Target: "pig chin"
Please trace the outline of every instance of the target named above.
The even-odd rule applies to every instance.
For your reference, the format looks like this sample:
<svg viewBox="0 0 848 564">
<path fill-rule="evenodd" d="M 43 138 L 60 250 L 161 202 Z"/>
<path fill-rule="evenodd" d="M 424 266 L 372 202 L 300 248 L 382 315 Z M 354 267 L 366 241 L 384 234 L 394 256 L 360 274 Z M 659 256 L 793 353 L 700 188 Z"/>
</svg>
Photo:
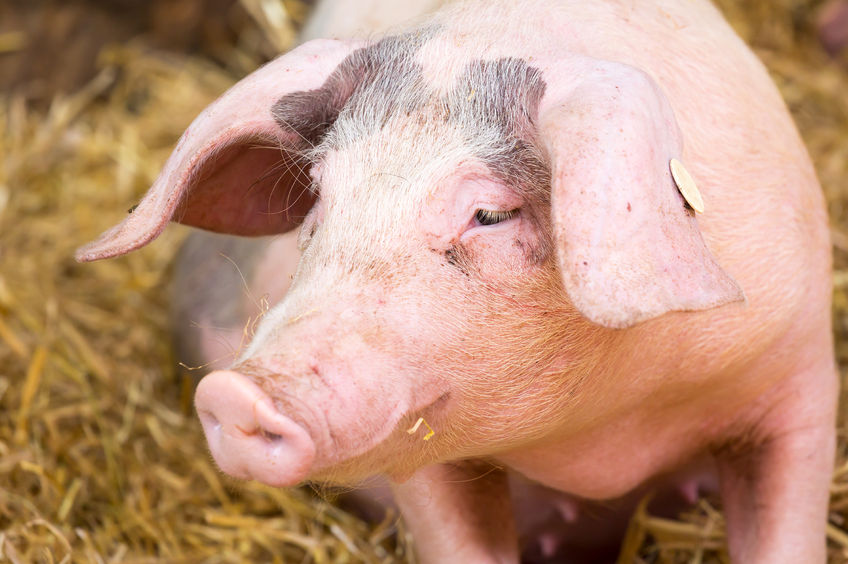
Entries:
<svg viewBox="0 0 848 564">
<path fill-rule="evenodd" d="M 360 452 L 349 451 L 342 453 L 340 457 L 323 468 L 316 464 L 309 479 L 317 482 L 341 485 L 355 485 L 376 475 L 384 475 L 394 482 L 400 483 L 406 481 L 418 468 L 438 461 L 444 454 L 444 446 L 452 443 L 446 431 L 446 421 L 450 418 L 449 393 L 445 392 L 414 408 L 395 411 L 391 419 L 386 420 L 381 433 L 372 435 L 368 446 Z"/>
<path fill-rule="evenodd" d="M 417 418 L 413 414 L 423 410 L 398 404 L 387 413 L 381 413 L 377 407 L 351 422 L 339 422 L 327 421 L 326 428 L 343 425 L 350 429 L 342 438 L 339 433 L 331 431 L 325 441 L 326 447 L 318 449 L 315 461 L 307 479 L 312 481 L 338 485 L 353 485 L 365 479 L 378 474 L 385 474 L 393 477 L 406 473 L 400 462 L 409 460 L 410 456 L 403 454 L 407 432 Z"/>
</svg>

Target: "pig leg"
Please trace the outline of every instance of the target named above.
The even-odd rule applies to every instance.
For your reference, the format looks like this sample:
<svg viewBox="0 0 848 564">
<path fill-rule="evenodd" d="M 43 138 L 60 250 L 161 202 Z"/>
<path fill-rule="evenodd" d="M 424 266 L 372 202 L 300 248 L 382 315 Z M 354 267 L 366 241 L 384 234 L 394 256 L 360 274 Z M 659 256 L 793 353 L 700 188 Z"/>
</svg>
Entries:
<svg viewBox="0 0 848 564">
<path fill-rule="evenodd" d="M 420 469 L 407 482 L 393 485 L 393 492 L 406 524 L 415 540 L 417 556 L 422 564 L 449 563 L 515 563 L 519 562 L 518 545 L 506 472 L 489 464 L 477 462 L 459 462 L 461 463 L 435 465 Z"/>
<path fill-rule="evenodd" d="M 734 563 L 825 563 L 825 528 L 829 493 L 835 448 L 834 424 L 837 393 L 835 369 L 828 361 L 824 366 L 801 371 L 761 399 L 757 406 L 758 420 L 741 439 L 725 444 L 716 451 L 722 498 L 726 514 L 729 550 Z"/>
<path fill-rule="evenodd" d="M 248 344 L 254 327 L 263 313 L 281 299 L 287 290 L 300 256 L 296 241 L 296 231 L 273 237 L 245 238 L 223 235 L 202 231 L 194 231 L 186 240 L 177 256 L 172 287 L 171 323 L 177 358 L 183 365 L 197 369 L 198 375 L 230 366 L 242 348 Z"/>
</svg>

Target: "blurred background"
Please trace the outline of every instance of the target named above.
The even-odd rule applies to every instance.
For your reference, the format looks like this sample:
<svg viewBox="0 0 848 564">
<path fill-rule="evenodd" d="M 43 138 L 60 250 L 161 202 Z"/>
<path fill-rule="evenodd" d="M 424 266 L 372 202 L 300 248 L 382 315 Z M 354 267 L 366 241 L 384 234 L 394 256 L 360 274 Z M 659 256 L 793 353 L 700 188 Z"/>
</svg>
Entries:
<svg viewBox="0 0 848 564">
<path fill-rule="evenodd" d="M 284 491 L 229 480 L 215 470 L 191 406 L 193 377 L 179 370 L 168 340 L 168 287 L 173 255 L 186 229 L 173 227 L 155 244 L 121 259 L 86 265 L 75 264 L 72 250 L 118 221 L 151 184 L 180 134 L 196 115 L 231 84 L 290 46 L 312 7 L 309 0 L 0 0 L 0 562 L 412 562 L 408 541 L 395 514 L 376 525 L 367 525 L 332 504 L 333 492 L 304 489 Z M 814 159 L 829 204 L 834 244 L 834 328 L 844 383 L 848 357 L 848 2 L 839 0 L 717 0 L 732 25 L 764 61 L 783 94 Z M 642 510 L 634 516 L 621 562 L 725 562 L 722 515 L 715 500 L 705 499 L 678 521 L 659 519 Z M 848 562 L 848 467 L 843 416 L 828 528 L 830 562 Z"/>
</svg>

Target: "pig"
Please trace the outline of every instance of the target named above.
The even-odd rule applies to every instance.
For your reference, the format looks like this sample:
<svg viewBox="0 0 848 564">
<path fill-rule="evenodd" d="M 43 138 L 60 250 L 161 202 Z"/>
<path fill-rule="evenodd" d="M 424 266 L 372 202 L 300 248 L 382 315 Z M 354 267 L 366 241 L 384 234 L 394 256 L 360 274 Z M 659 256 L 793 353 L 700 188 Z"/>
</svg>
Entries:
<svg viewBox="0 0 848 564">
<path fill-rule="evenodd" d="M 843 51 L 848 42 L 848 1 L 844 0 L 830 0 L 823 5 L 819 11 L 816 25 L 820 41 L 827 52 L 832 56 L 836 57 Z"/>
<path fill-rule="evenodd" d="M 348 0 L 319 0 L 315 6 L 299 35 L 299 42 L 305 42 L 313 39 L 336 38 L 355 38 L 366 34 L 386 34 L 399 24 L 435 10 L 446 4 L 450 0 L 407 0 L 403 2 L 394 2 L 390 0 L 359 0 L 355 2 Z"/>
<path fill-rule="evenodd" d="M 830 326 L 830 248 L 827 216 L 817 176 L 785 106 L 764 68 L 707 0 L 641 2 L 560 0 L 472 1 L 454 4 L 378 38 L 308 41 L 245 78 L 205 110 L 182 136 L 160 176 L 132 214 L 76 254 L 81 262 L 121 255 L 151 242 L 171 220 L 212 232 L 259 238 L 260 243 L 224 243 L 241 273 L 229 276 L 197 238 L 183 254 L 187 261 L 206 265 L 199 276 L 180 275 L 193 301 L 177 315 L 227 327 L 186 340 L 201 363 L 238 347 L 238 357 L 203 377 L 196 390 L 196 408 L 213 457 L 224 473 L 281 487 L 312 481 L 351 485 L 376 474 L 387 478 L 422 562 L 518 562 L 528 514 L 514 509 L 548 493 L 570 522 L 583 501 L 625 498 L 666 476 L 690 476 L 683 486 L 693 497 L 701 483 L 689 479 L 712 467 L 726 514 L 728 551 L 734 563 L 824 562 L 828 490 L 834 457 L 837 380 Z M 249 344 L 240 347 L 250 302 L 260 291 L 276 303 L 263 315 Z M 543 556 L 564 562 L 570 555 L 548 539 Z"/>
</svg>

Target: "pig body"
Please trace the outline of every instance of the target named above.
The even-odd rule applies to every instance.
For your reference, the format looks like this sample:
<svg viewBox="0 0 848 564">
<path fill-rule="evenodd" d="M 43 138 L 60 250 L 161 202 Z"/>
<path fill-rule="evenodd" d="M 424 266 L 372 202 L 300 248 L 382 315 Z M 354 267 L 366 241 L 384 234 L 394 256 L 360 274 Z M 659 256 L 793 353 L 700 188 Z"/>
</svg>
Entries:
<svg viewBox="0 0 848 564">
<path fill-rule="evenodd" d="M 714 461 L 726 510 L 730 554 L 738 562 L 823 562 L 824 528 L 834 441 L 836 383 L 830 326 L 830 252 L 824 202 L 812 166 L 779 95 L 759 62 L 707 2 L 492 2 L 459 4 L 382 41 L 309 42 L 244 80 L 201 115 L 182 138 L 161 177 L 131 218 L 79 254 L 84 261 L 126 252 L 156 237 L 170 218 L 215 231 L 249 235 L 280 234 L 302 223 L 296 252 L 291 234 L 275 241 L 252 262 L 251 291 L 279 298 L 231 369 L 215 370 L 200 383 L 195 400 L 213 455 L 224 472 L 280 486 L 312 479 L 350 483 L 378 473 L 387 476 L 425 562 L 516 561 L 518 552 L 505 468 L 545 488 L 587 499 L 617 498 L 704 455 Z M 697 219 L 677 191 L 667 164 L 679 158 L 696 179 L 707 208 Z M 244 309 L 230 317 L 232 347 L 239 341 Z M 209 361 L 222 351 L 207 347 L 200 357 Z M 202 317 L 200 305 L 184 315 Z"/>
</svg>

